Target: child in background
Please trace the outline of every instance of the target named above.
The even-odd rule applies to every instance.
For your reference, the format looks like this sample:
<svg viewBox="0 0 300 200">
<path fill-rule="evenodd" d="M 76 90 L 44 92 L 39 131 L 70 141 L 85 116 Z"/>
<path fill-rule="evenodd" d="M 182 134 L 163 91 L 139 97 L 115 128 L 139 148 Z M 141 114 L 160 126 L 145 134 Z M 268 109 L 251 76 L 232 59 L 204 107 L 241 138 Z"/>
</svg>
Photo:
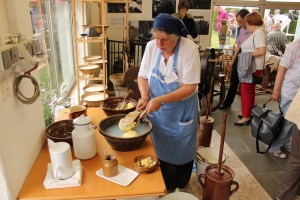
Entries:
<svg viewBox="0 0 300 200">
<path fill-rule="evenodd" d="M 219 33 L 219 47 L 220 49 L 224 49 L 225 47 L 226 41 L 226 37 L 228 28 L 227 21 L 228 20 L 224 19 L 221 21 L 221 25 Z"/>
</svg>

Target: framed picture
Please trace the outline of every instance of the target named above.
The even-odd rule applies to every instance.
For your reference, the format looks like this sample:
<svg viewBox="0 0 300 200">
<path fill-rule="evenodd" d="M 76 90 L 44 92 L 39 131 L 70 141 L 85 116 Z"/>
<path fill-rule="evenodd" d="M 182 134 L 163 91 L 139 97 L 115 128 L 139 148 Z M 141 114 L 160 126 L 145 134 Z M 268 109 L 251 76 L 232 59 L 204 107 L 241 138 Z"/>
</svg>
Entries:
<svg viewBox="0 0 300 200">
<path fill-rule="evenodd" d="M 108 3 L 108 13 L 126 13 L 125 7 L 125 3 Z M 142 13 L 142 0 L 132 0 L 132 1 L 129 5 L 129 13 Z"/>
<path fill-rule="evenodd" d="M 211 0 L 189 0 L 190 8 L 191 9 L 210 9 L 211 7 Z"/>
<path fill-rule="evenodd" d="M 154 18 L 160 13 L 165 13 L 172 14 L 176 12 L 176 0 L 152 0 L 153 4 L 152 5 L 152 18 Z"/>
</svg>

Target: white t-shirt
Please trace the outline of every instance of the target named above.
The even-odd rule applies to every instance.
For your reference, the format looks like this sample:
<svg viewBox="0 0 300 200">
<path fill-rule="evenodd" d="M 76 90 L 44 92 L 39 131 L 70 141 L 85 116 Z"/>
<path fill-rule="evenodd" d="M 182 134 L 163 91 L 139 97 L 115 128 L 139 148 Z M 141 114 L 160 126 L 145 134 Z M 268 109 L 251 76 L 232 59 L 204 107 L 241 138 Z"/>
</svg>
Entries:
<svg viewBox="0 0 300 200">
<path fill-rule="evenodd" d="M 263 28 L 259 28 L 249 36 L 244 42 L 241 46 L 242 52 L 254 52 L 254 47 L 255 49 L 257 48 L 266 46 L 266 34 Z M 262 56 L 253 57 L 255 58 L 256 70 L 263 70 L 264 64 L 264 56 L 266 55 L 262 55 Z"/>
<path fill-rule="evenodd" d="M 201 71 L 199 51 L 195 43 L 187 38 L 181 37 L 177 61 L 178 77 L 177 81 L 181 83 L 190 84 L 196 84 L 200 82 L 200 75 Z M 139 73 L 138 75 L 148 80 L 149 84 L 152 73 L 152 71 L 155 66 L 159 49 L 157 47 L 155 40 L 151 40 L 153 41 L 148 42 L 144 53 L 140 67 Z M 158 68 L 162 75 L 167 76 L 173 72 L 173 68 L 174 54 L 168 59 L 167 66 L 164 62 L 164 58 L 165 57 L 161 56 Z"/>
<path fill-rule="evenodd" d="M 293 99 L 297 92 L 299 87 L 300 87 L 300 39 L 297 40 L 287 45 L 284 55 L 281 57 L 280 64 L 283 67 L 287 68 L 286 75 L 285 73 L 284 79 L 281 90 L 281 95 L 289 99 Z"/>
</svg>

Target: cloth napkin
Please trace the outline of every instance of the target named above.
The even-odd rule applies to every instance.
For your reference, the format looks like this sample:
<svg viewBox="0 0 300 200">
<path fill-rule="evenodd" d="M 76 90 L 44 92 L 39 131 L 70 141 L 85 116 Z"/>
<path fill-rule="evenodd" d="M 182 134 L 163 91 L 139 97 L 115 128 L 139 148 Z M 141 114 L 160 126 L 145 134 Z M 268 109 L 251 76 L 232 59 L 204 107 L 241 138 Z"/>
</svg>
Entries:
<svg viewBox="0 0 300 200">
<path fill-rule="evenodd" d="M 139 174 L 139 173 L 135 171 L 125 167 L 121 165 L 118 165 L 118 174 L 115 176 L 111 177 L 107 177 L 103 175 L 103 171 L 102 168 L 97 171 L 96 170 L 96 175 L 100 177 L 118 184 L 124 186 L 128 186 Z"/>
<path fill-rule="evenodd" d="M 58 180 L 53 177 L 52 172 L 52 164 L 50 163 L 48 163 L 48 167 L 45 179 L 43 183 L 44 187 L 47 189 L 62 188 L 79 186 L 81 185 L 82 169 L 81 163 L 80 160 L 77 159 L 72 161 L 73 167 L 75 171 L 74 175 L 71 177 L 67 179 L 63 180 Z"/>
</svg>

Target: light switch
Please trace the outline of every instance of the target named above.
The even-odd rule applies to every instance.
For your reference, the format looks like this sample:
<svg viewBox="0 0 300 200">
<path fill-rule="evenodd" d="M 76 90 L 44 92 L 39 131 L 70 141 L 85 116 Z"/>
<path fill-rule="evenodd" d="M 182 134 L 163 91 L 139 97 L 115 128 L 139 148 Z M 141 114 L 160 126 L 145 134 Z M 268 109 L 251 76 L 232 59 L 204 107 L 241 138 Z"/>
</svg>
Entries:
<svg viewBox="0 0 300 200">
<path fill-rule="evenodd" d="M 15 47 L 14 47 L 10 49 L 10 51 L 12 63 L 13 64 L 19 61 L 19 52 L 17 48 Z"/>
<path fill-rule="evenodd" d="M 32 40 L 32 47 L 33 53 L 34 55 L 41 54 L 41 50 L 39 42 L 39 40 Z"/>
<path fill-rule="evenodd" d="M 32 57 L 33 55 L 32 44 L 29 42 L 25 42 L 24 44 L 26 48 L 30 54 Z"/>
<path fill-rule="evenodd" d="M 5 70 L 9 68 L 13 63 L 12 62 L 10 51 L 11 50 L 7 50 L 2 52 L 2 56 L 4 67 Z"/>
</svg>

